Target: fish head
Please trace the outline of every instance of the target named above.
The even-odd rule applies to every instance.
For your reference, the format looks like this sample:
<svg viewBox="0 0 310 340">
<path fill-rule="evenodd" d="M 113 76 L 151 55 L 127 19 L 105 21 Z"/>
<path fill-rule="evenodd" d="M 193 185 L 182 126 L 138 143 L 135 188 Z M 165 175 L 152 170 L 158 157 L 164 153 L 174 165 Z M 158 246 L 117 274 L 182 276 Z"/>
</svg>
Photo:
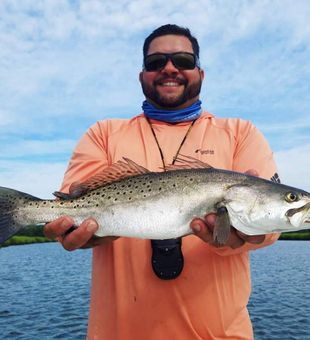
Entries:
<svg viewBox="0 0 310 340">
<path fill-rule="evenodd" d="M 266 234 L 275 232 L 296 231 L 306 229 L 310 229 L 310 194 L 303 190 L 272 182 L 256 178 L 242 183 L 230 186 L 227 190 L 224 203 L 228 211 L 233 226 L 237 229 L 249 235 L 253 235 Z"/>
</svg>

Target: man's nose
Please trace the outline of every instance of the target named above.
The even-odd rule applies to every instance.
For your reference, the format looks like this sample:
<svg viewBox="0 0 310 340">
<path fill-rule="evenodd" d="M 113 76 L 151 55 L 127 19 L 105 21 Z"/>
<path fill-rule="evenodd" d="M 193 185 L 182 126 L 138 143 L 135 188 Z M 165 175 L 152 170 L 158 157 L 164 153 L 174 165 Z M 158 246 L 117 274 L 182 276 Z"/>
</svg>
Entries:
<svg viewBox="0 0 310 340">
<path fill-rule="evenodd" d="M 176 68 L 170 59 L 169 59 L 164 67 L 161 71 L 162 72 L 169 73 L 167 74 L 177 73 L 179 72 L 178 68 Z"/>
</svg>

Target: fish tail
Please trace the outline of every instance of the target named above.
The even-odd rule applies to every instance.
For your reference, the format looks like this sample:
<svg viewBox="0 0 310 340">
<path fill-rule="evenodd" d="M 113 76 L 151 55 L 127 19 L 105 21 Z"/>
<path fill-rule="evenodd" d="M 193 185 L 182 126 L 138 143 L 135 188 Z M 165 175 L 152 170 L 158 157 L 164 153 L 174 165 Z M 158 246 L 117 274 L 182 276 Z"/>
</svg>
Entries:
<svg viewBox="0 0 310 340">
<path fill-rule="evenodd" d="M 18 208 L 28 200 L 41 200 L 25 193 L 24 193 L 8 188 L 0 187 L 0 245 L 2 244 L 11 237 L 19 231 L 19 230 L 25 226 L 19 222 L 17 216 Z"/>
</svg>

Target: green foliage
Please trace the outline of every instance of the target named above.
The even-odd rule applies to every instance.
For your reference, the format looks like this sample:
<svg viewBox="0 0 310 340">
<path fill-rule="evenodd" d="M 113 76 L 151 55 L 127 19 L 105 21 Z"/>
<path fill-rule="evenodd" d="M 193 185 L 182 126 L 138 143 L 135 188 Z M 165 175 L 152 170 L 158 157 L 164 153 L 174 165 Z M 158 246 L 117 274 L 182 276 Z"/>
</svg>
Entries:
<svg viewBox="0 0 310 340">
<path fill-rule="evenodd" d="M 0 247 L 4 247 L 14 245 L 22 245 L 27 244 L 38 243 L 53 242 L 53 240 L 51 240 L 45 237 L 39 236 L 25 236 L 15 235 L 8 240 L 2 245 Z"/>
<path fill-rule="evenodd" d="M 31 225 L 20 230 L 16 235 L 23 236 L 35 236 L 44 237 L 43 230 L 44 227 L 43 226 Z"/>
<path fill-rule="evenodd" d="M 19 245 L 35 243 L 51 242 L 51 240 L 44 237 L 43 230 L 43 226 L 31 225 L 32 226 L 28 226 L 21 230 L 8 240 L 2 245 L 0 245 L 0 247 L 4 247 L 14 245 Z"/>
<path fill-rule="evenodd" d="M 4 247 L 14 245 L 19 245 L 35 243 L 52 242 L 54 241 L 44 237 L 43 230 L 43 226 L 39 226 L 33 225 L 26 228 L 22 229 L 14 236 L 8 240 L 2 245 L 0 247 Z M 282 233 L 279 240 L 310 240 L 310 230 L 301 230 L 303 231 L 294 232 Z"/>
<path fill-rule="evenodd" d="M 310 240 L 310 230 L 300 230 L 302 231 L 294 232 L 282 233 L 280 237 L 280 240 Z"/>
</svg>

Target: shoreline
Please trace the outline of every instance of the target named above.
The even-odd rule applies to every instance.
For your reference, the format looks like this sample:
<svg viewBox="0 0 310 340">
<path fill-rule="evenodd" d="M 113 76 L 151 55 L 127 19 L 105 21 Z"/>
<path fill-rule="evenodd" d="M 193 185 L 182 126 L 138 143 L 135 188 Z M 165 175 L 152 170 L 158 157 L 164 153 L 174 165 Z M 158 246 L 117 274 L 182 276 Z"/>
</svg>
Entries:
<svg viewBox="0 0 310 340">
<path fill-rule="evenodd" d="M 40 243 L 45 243 L 56 242 L 56 240 L 51 240 L 43 236 L 31 236 L 17 235 L 19 236 L 14 236 L 5 242 L 4 244 L 0 245 L 0 249 L 5 247 L 14 246 L 31 244 Z"/>
<path fill-rule="evenodd" d="M 47 238 L 43 236 L 37 236 L 19 235 L 15 235 L 0 246 L 0 248 L 4 247 L 22 245 L 40 243 L 44 243 L 57 242 L 56 240 L 52 240 Z M 310 230 L 302 230 L 304 231 L 294 232 L 282 233 L 279 239 L 279 241 L 288 241 L 292 240 L 297 241 L 309 241 L 310 239 Z"/>
</svg>

